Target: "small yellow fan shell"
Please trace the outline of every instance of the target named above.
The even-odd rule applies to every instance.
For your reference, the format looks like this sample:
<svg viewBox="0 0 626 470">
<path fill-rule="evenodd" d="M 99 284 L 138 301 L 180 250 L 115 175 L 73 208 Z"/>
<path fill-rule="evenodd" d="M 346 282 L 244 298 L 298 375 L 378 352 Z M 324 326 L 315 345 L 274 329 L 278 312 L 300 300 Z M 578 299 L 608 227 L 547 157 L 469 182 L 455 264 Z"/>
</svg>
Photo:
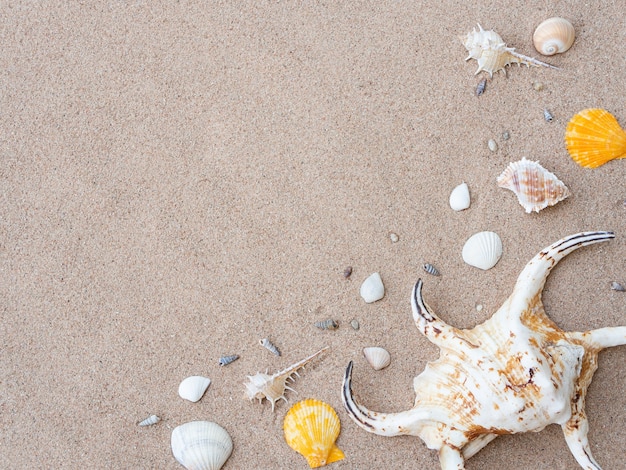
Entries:
<svg viewBox="0 0 626 470">
<path fill-rule="evenodd" d="M 588 108 L 574 115 L 567 125 L 565 136 L 566 147 L 572 159 L 581 166 L 588 168 L 596 168 L 611 160 L 626 157 L 626 132 L 622 129 L 614 116 L 604 109 Z"/>
<path fill-rule="evenodd" d="M 334 409 L 329 405 L 319 400 L 313 399 L 305 399 L 293 405 L 285 416 L 283 428 L 286 442 L 290 447 L 305 457 L 311 468 L 317 468 L 345 458 L 343 452 L 336 446 L 335 442 L 340 432 L 340 421 Z"/>
<path fill-rule="evenodd" d="M 558 17 L 553 17 L 542 22 L 536 29 L 533 35 L 533 42 L 535 47 L 538 52 L 544 55 L 549 56 L 559 53 L 563 53 L 570 49 L 575 39 L 575 31 L 573 25 L 566 19 Z"/>
</svg>

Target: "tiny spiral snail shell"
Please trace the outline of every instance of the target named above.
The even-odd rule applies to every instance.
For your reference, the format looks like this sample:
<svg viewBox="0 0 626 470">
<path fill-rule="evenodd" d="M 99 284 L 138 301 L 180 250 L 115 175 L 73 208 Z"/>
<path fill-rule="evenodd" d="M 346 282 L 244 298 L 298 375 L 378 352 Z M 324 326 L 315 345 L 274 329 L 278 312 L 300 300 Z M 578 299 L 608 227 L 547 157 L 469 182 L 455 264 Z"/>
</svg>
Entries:
<svg viewBox="0 0 626 470">
<path fill-rule="evenodd" d="M 555 17 L 543 21 L 536 29 L 533 35 L 533 43 L 538 52 L 547 56 L 565 52 L 572 46 L 575 38 L 575 31 L 573 25 L 567 20 L 563 18 Z"/>
</svg>

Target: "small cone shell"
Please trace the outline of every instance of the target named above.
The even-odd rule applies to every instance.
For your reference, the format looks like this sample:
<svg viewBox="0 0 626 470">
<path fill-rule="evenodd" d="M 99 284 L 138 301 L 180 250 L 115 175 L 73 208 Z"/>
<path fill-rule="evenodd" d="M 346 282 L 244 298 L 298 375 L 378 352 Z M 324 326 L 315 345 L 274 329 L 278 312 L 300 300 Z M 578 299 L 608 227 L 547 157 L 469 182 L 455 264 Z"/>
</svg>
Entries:
<svg viewBox="0 0 626 470">
<path fill-rule="evenodd" d="M 529 161 L 522 157 L 522 160 L 510 164 L 497 179 L 498 186 L 512 191 L 517 195 L 519 203 L 523 206 L 526 212 L 529 213 L 533 211 L 538 212 L 546 207 L 554 205 L 569 196 L 569 190 L 555 175 L 544 168 L 537 162 Z"/>
<path fill-rule="evenodd" d="M 329 405 L 321 401 L 313 399 L 306 399 L 293 405 L 285 417 L 284 422 L 284 434 L 287 444 L 297 452 L 304 456 L 311 468 L 317 468 L 343 459 L 345 454 L 334 444 L 340 432 L 340 421 L 334 409 Z"/>
<path fill-rule="evenodd" d="M 626 157 L 626 132 L 622 129 L 614 116 L 606 110 L 595 108 L 590 108 L 582 111 L 575 115 L 569 122 L 566 129 L 565 140 L 567 149 L 572 159 L 581 166 L 588 168 L 596 168 L 611 160 Z"/>
</svg>

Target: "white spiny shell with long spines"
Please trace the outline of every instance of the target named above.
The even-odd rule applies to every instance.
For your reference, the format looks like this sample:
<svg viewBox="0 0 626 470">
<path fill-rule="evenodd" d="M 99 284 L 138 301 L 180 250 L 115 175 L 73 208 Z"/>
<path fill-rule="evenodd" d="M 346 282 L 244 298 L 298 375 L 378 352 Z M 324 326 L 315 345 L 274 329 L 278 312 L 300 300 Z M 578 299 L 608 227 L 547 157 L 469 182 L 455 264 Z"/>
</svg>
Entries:
<svg viewBox="0 0 626 470">
<path fill-rule="evenodd" d="M 189 470 L 220 470 L 231 454 L 233 447 L 232 439 L 226 430 L 214 422 L 204 421 L 192 421 L 179 426 L 172 431 L 171 440 L 172 453 L 178 462 Z"/>
<path fill-rule="evenodd" d="M 298 370 L 302 368 L 316 357 L 326 351 L 329 347 L 324 347 L 319 351 L 296 363 L 272 375 L 265 373 L 258 373 L 252 376 L 247 376 L 248 381 L 243 384 L 246 386 L 245 395 L 249 400 L 258 399 L 260 403 L 265 398 L 271 403 L 272 411 L 274 411 L 275 404 L 280 398 L 287 402 L 285 395 L 284 397 L 285 390 L 295 391 L 287 385 L 287 380 L 294 380 L 292 375 L 299 375 Z"/>
<path fill-rule="evenodd" d="M 544 168 L 539 163 L 522 158 L 522 160 L 510 164 L 497 179 L 498 186 L 512 191 L 517 195 L 519 203 L 523 206 L 526 212 L 529 213 L 533 211 L 537 212 L 549 206 L 552 206 L 568 197 L 570 193 L 568 188 L 555 175 Z"/>
<path fill-rule="evenodd" d="M 363 349 L 363 353 L 366 359 L 371 366 L 375 370 L 381 370 L 385 368 L 389 365 L 391 361 L 391 357 L 389 352 L 385 349 L 381 347 L 367 347 Z"/>
<path fill-rule="evenodd" d="M 549 56 L 559 53 L 566 52 L 572 45 L 575 39 L 575 31 L 573 25 L 566 19 L 558 17 L 553 17 L 542 22 L 536 29 L 533 35 L 533 42 L 535 47 L 538 52 L 544 55 Z"/>
<path fill-rule="evenodd" d="M 483 270 L 487 270 L 496 265 L 502 254 L 502 242 L 499 236 L 495 232 L 489 231 L 483 231 L 475 234 L 468 239 L 465 243 L 462 250 L 462 258 L 468 264 Z"/>
<path fill-rule="evenodd" d="M 614 233 L 598 231 L 577 233 L 559 240 L 537 254 L 521 272 L 511 295 L 489 320 L 471 329 L 459 329 L 447 324 L 436 315 L 423 300 L 421 279 L 414 287 L 411 300 L 414 321 L 419 331 L 440 348 L 440 357 L 429 364 L 413 381 L 416 397 L 414 407 L 405 412 L 387 413 L 371 411 L 354 399 L 351 385 L 353 362 L 349 363 L 343 382 L 342 399 L 349 416 L 366 431 L 385 436 L 411 435 L 421 438 L 430 449 L 438 450 L 442 470 L 463 470 L 465 460 L 473 456 L 499 435 L 540 431 L 550 424 L 560 424 L 571 453 L 583 469 L 601 470 L 593 456 L 587 439 L 588 421 L 585 412 L 585 396 L 597 366 L 598 353 L 605 348 L 626 344 L 626 326 L 602 328 L 584 332 L 567 332 L 561 329 L 546 315 L 541 299 L 542 292 L 548 273 L 562 259 L 577 248 L 614 239 Z"/>
<path fill-rule="evenodd" d="M 482 71 L 486 72 L 492 77 L 494 73 L 504 69 L 508 65 L 513 63 L 522 64 L 529 66 L 542 66 L 552 68 L 556 67 L 516 52 L 514 48 L 507 46 L 499 35 L 493 30 L 486 31 L 478 24 L 479 30 L 474 29 L 464 38 L 460 38 L 469 54 L 465 60 L 475 59 L 478 63 L 478 68 L 476 74 Z"/>
<path fill-rule="evenodd" d="M 326 403 L 316 399 L 307 399 L 294 404 L 285 416 L 283 426 L 285 440 L 290 447 L 305 457 L 310 468 L 317 468 L 345 458 L 343 452 L 336 446 L 335 442 L 340 432 L 340 423 L 338 415 L 332 407 Z"/>
<path fill-rule="evenodd" d="M 183 380 L 180 384 L 178 390 L 179 396 L 182 398 L 192 402 L 196 402 L 200 400 L 209 386 L 211 382 L 209 378 L 201 376 L 191 376 Z"/>
</svg>

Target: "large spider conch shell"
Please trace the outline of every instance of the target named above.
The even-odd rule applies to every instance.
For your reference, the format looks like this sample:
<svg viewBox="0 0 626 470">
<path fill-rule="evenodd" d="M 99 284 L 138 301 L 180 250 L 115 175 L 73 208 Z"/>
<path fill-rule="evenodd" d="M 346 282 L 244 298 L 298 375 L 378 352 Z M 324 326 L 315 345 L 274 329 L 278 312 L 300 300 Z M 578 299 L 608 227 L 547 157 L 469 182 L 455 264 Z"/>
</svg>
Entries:
<svg viewBox="0 0 626 470">
<path fill-rule="evenodd" d="M 171 436 L 171 446 L 173 455 L 179 463 L 189 470 L 220 470 L 231 454 L 233 447 L 232 439 L 224 428 L 213 422 L 205 421 L 192 421 L 179 426 L 174 429 Z"/>
<path fill-rule="evenodd" d="M 626 157 L 626 132 L 622 129 L 614 116 L 604 109 L 590 108 L 577 113 L 568 123 L 565 135 L 566 147 L 572 159 L 581 166 L 589 168 L 596 168 L 611 160 Z"/>
<path fill-rule="evenodd" d="M 470 55 L 464 60 L 475 59 L 478 63 L 478 68 L 476 74 L 482 71 L 487 72 L 491 78 L 494 73 L 504 69 L 507 65 L 514 63 L 530 66 L 542 66 L 557 69 L 554 66 L 516 52 L 514 48 L 508 47 L 500 36 L 493 30 L 486 31 L 478 24 L 479 30 L 474 29 L 464 38 L 460 38 Z"/>
<path fill-rule="evenodd" d="M 462 258 L 468 264 L 474 267 L 484 270 L 490 269 L 496 265 L 502 255 L 503 248 L 501 239 L 495 232 L 487 231 L 483 231 L 475 234 L 468 239 L 465 243 L 462 250 Z"/>
<path fill-rule="evenodd" d="M 292 375 L 299 375 L 298 370 L 302 368 L 310 362 L 316 357 L 326 351 L 329 347 L 324 348 L 302 360 L 270 376 L 266 373 L 258 373 L 253 376 L 247 376 L 248 381 L 243 384 L 246 386 L 245 397 L 250 400 L 257 399 L 261 402 L 264 398 L 271 402 L 272 411 L 274 411 L 275 404 L 280 398 L 287 402 L 285 395 L 284 397 L 285 390 L 296 391 L 286 385 L 288 380 L 294 380 Z"/>
<path fill-rule="evenodd" d="M 489 320 L 469 330 L 455 328 L 447 324 L 436 315 L 423 300 L 421 279 L 414 287 L 411 298 L 413 318 L 419 331 L 440 348 L 440 356 L 414 379 L 415 405 L 411 410 L 397 413 L 382 413 L 371 411 L 354 399 L 351 387 L 353 363 L 349 364 L 344 378 L 342 400 L 349 415 L 362 429 L 384 436 L 410 435 L 420 437 L 430 449 L 438 450 L 442 470 L 460 470 L 465 468 L 464 461 L 474 455 L 499 435 L 540 431 L 550 424 L 561 425 L 569 449 L 581 467 L 588 470 L 601 470 L 592 455 L 587 439 L 588 423 L 585 413 L 585 396 L 597 366 L 598 353 L 605 348 L 626 344 L 626 326 L 602 328 L 585 332 L 567 332 L 561 329 L 546 315 L 540 298 L 547 277 L 553 267 L 565 256 L 578 248 L 614 238 L 614 233 L 598 231 L 578 233 L 559 240 L 536 255 L 521 272 L 510 296 Z"/>
<path fill-rule="evenodd" d="M 537 162 L 530 161 L 523 158 L 521 160 L 510 164 L 497 179 L 497 183 L 499 187 L 511 190 L 517 195 L 519 203 L 525 208 L 526 213 L 537 212 L 545 208 L 556 204 L 569 196 L 569 189 L 555 175 L 544 168 Z"/>
<path fill-rule="evenodd" d="M 549 56 L 559 53 L 566 52 L 572 45 L 575 39 L 575 31 L 573 25 L 566 19 L 558 17 L 553 17 L 542 22 L 536 29 L 533 35 L 533 42 L 535 47 L 538 52 L 544 55 Z"/>
<path fill-rule="evenodd" d="M 305 457 L 311 468 L 317 468 L 344 459 L 344 453 L 336 446 L 335 442 L 340 432 L 340 421 L 334 409 L 326 403 L 316 399 L 306 399 L 293 405 L 286 415 L 284 421 L 284 436 L 287 443 L 290 447 Z"/>
</svg>

